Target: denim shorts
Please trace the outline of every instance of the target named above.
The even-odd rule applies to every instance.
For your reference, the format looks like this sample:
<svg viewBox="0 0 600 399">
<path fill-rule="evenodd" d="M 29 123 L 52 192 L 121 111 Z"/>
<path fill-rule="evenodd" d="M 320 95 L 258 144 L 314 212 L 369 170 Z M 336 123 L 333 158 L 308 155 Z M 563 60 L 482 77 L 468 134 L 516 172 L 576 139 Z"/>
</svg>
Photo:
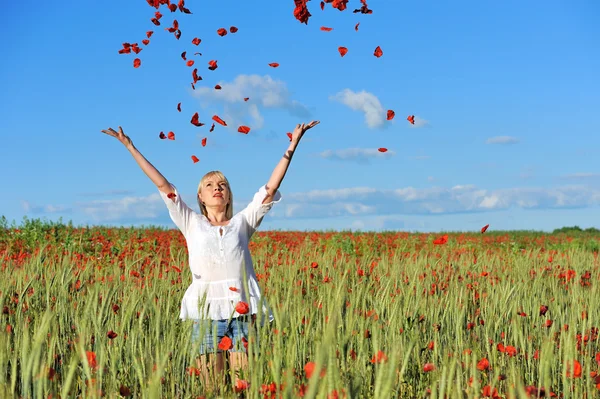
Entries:
<svg viewBox="0 0 600 399">
<path fill-rule="evenodd" d="M 249 329 L 254 328 L 254 317 L 245 316 L 241 316 L 236 318 L 219 320 L 214 320 L 206 319 L 202 320 L 196 319 L 193 322 L 193 327 L 191 340 L 192 346 L 200 342 L 198 353 L 200 355 L 209 353 L 224 352 L 217 347 L 224 336 L 230 337 L 233 346 L 228 352 L 247 352 L 243 338 L 246 342 L 250 342 Z M 258 350 L 257 340 L 258 338 L 257 334 L 253 334 L 253 350 L 254 351 Z"/>
</svg>

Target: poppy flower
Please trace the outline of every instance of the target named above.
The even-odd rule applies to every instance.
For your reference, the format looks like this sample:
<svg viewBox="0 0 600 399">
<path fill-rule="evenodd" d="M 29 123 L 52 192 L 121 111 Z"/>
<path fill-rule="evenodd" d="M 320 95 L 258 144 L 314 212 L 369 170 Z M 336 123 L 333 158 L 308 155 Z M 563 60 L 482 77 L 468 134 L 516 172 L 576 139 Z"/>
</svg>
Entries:
<svg viewBox="0 0 600 399">
<path fill-rule="evenodd" d="M 448 241 L 448 235 L 444 235 L 438 238 L 433 241 L 433 244 L 438 245 L 446 244 Z"/>
<path fill-rule="evenodd" d="M 409 115 L 407 118 L 407 119 L 410 123 L 414 125 L 415 123 L 415 116 L 413 115 Z"/>
<path fill-rule="evenodd" d="M 187 66 L 190 67 L 194 65 L 194 60 L 188 60 L 186 63 Z"/>
<path fill-rule="evenodd" d="M 144 45 L 148 45 L 150 42 L 151 41 L 147 39 L 143 39 L 145 40 L 142 40 L 142 42 Z"/>
<path fill-rule="evenodd" d="M 246 103 L 249 99 L 249 97 L 245 97 L 244 100 Z"/>
<path fill-rule="evenodd" d="M 241 301 L 239 301 L 235 307 L 236 312 L 240 314 L 247 314 L 249 311 L 249 307 L 248 303 Z"/>
<path fill-rule="evenodd" d="M 146 34 L 147 38 L 149 39 L 152 35 L 154 32 L 152 31 L 147 31 Z"/>
<path fill-rule="evenodd" d="M 178 103 L 177 108 L 178 111 L 181 112 L 181 103 L 182 102 Z"/>
<path fill-rule="evenodd" d="M 218 65 L 217 64 L 217 60 L 212 60 L 208 62 L 209 66 L 208 70 L 213 70 L 217 69 Z"/>
<path fill-rule="evenodd" d="M 346 47 L 344 47 L 340 46 L 339 48 L 338 46 L 338 50 L 341 56 L 342 57 L 343 57 L 347 54 L 348 50 Z"/>
<path fill-rule="evenodd" d="M 384 153 L 388 151 L 388 149 L 386 148 L 378 148 L 378 151 Z"/>
<path fill-rule="evenodd" d="M 251 129 L 247 126 L 241 126 L 238 128 L 238 132 L 245 134 L 248 134 L 250 130 Z"/>
<path fill-rule="evenodd" d="M 489 359 L 483 358 L 477 363 L 477 369 L 481 371 L 485 371 L 489 369 L 490 368 L 490 364 L 488 360 Z"/>
<path fill-rule="evenodd" d="M 159 138 L 161 139 L 165 139 L 167 138 L 165 134 L 161 131 L 159 134 Z"/>
<path fill-rule="evenodd" d="M 489 224 L 487 224 L 481 228 L 481 232 L 482 234 L 486 232 L 489 227 Z"/>
<path fill-rule="evenodd" d="M 198 127 L 200 127 L 204 125 L 204 123 L 199 122 L 199 115 L 197 111 L 193 116 L 190 122 L 192 124 Z"/>
<path fill-rule="evenodd" d="M 383 51 L 381 50 L 380 46 L 377 46 L 374 52 L 374 56 L 378 58 L 382 56 L 383 55 Z"/>
<path fill-rule="evenodd" d="M 224 336 L 220 341 L 218 345 L 218 349 L 225 351 L 225 350 L 229 350 L 233 348 L 232 340 L 228 336 Z"/>
<path fill-rule="evenodd" d="M 317 363 L 311 362 L 307 362 L 304 368 L 306 379 L 310 379 L 315 370 L 316 364 Z M 324 377 L 326 374 L 326 369 L 322 368 L 320 373 L 320 377 Z"/>
<path fill-rule="evenodd" d="M 86 351 L 86 356 L 88 363 L 88 364 L 91 369 L 95 369 L 97 367 L 97 363 L 96 356 L 95 352 L 90 351 Z"/>
<path fill-rule="evenodd" d="M 200 162 L 199 161 L 199 159 L 194 155 L 192 155 L 191 158 L 193 162 L 194 163 Z"/>
<path fill-rule="evenodd" d="M 139 68 L 141 65 L 141 60 L 139 58 L 135 58 L 137 59 L 134 59 L 133 64 L 134 68 Z"/>
<path fill-rule="evenodd" d="M 229 30 L 232 34 L 237 32 L 238 30 L 238 28 L 234 26 L 231 26 Z"/>
<path fill-rule="evenodd" d="M 582 374 L 582 367 L 579 361 L 575 360 L 571 361 L 573 362 L 568 362 L 567 365 L 567 369 L 566 376 L 569 378 L 581 378 Z"/>
<path fill-rule="evenodd" d="M 249 388 L 249 383 L 245 380 L 238 379 L 235 384 L 234 391 L 237 393 L 243 392 Z"/>
<path fill-rule="evenodd" d="M 388 357 L 386 355 L 383 351 L 379 350 L 372 358 L 371 361 L 372 364 L 382 363 L 386 363 L 388 361 Z"/>
<path fill-rule="evenodd" d="M 395 112 L 392 110 L 387 110 L 387 120 L 392 120 L 395 116 Z"/>
<path fill-rule="evenodd" d="M 203 138 L 201 142 L 202 146 L 205 147 L 207 143 L 207 138 Z"/>
<path fill-rule="evenodd" d="M 430 372 L 435 370 L 436 369 L 434 364 L 430 363 L 425 363 L 423 367 L 423 371 L 426 372 Z"/>
<path fill-rule="evenodd" d="M 221 90 L 222 87 L 218 84 L 214 86 L 215 90 Z"/>
<path fill-rule="evenodd" d="M 181 53 L 181 57 L 185 62 L 186 58 L 186 51 L 185 51 Z"/>
<path fill-rule="evenodd" d="M 167 139 L 174 140 L 175 140 L 175 136 L 174 132 L 170 131 L 167 136 L 169 138 Z"/>
<path fill-rule="evenodd" d="M 227 30 L 225 28 L 221 28 L 217 30 L 218 35 L 222 36 L 222 37 L 226 35 L 227 34 Z"/>
<path fill-rule="evenodd" d="M 279 67 L 279 63 L 273 62 L 275 63 L 269 63 L 268 65 L 274 68 L 275 68 Z"/>
<path fill-rule="evenodd" d="M 223 126 L 227 126 L 227 123 L 220 118 L 219 116 L 215 115 L 211 119 L 218 123 L 222 125 Z"/>
<path fill-rule="evenodd" d="M 213 123 L 209 131 L 209 132 L 213 132 L 215 127 L 215 124 Z"/>
<path fill-rule="evenodd" d="M 323 26 L 319 28 L 321 29 L 319 30 L 329 32 L 333 30 L 333 28 Z"/>
<path fill-rule="evenodd" d="M 540 307 L 539 314 L 540 316 L 544 316 L 547 312 L 549 308 L 545 305 L 541 305 Z"/>
<path fill-rule="evenodd" d="M 110 339 L 112 339 L 116 338 L 118 334 L 115 332 L 111 330 L 109 332 L 108 330 L 107 337 Z"/>
</svg>

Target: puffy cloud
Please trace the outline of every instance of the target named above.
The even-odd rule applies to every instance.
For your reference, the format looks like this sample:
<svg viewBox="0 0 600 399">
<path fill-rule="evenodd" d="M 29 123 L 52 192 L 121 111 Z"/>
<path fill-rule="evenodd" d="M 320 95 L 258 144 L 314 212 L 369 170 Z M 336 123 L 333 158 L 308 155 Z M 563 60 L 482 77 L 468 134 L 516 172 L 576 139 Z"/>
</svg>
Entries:
<svg viewBox="0 0 600 399">
<path fill-rule="evenodd" d="M 486 144 L 491 144 L 506 145 L 519 143 L 519 141 L 517 138 L 510 136 L 497 136 L 489 138 L 486 140 Z"/>
<path fill-rule="evenodd" d="M 319 154 L 320 158 L 335 160 L 357 162 L 363 164 L 368 163 L 372 159 L 386 159 L 394 156 L 397 154 L 392 150 L 383 153 L 376 149 L 354 148 L 347 148 L 349 149 L 333 150 L 328 150 L 324 151 Z"/>
<path fill-rule="evenodd" d="M 356 111 L 362 111 L 365 115 L 365 122 L 369 128 L 375 128 L 380 127 L 386 122 L 386 114 L 378 98 L 373 94 L 365 91 L 355 92 L 349 89 L 345 89 L 330 97 L 330 100 L 336 101 L 341 103 Z"/>
</svg>

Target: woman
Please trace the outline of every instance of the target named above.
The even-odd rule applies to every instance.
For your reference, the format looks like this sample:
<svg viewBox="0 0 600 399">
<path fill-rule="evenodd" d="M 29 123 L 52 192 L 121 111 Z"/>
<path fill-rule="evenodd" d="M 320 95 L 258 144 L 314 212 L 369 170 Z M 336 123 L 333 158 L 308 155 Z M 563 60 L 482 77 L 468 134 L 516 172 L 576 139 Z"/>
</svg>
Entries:
<svg viewBox="0 0 600 399">
<path fill-rule="evenodd" d="M 176 188 L 140 153 L 120 126 L 118 132 L 110 128 L 102 132 L 114 137 L 124 144 L 144 172 L 157 187 L 169 211 L 170 217 L 185 237 L 187 243 L 192 281 L 182 299 L 180 319 L 194 319 L 193 341 L 200 341 L 198 364 L 206 384 L 210 385 L 209 371 L 213 370 L 212 377 L 226 375 L 224 368 L 225 363 L 224 350 L 229 351 L 229 362 L 233 371 L 247 370 L 248 360 L 244 347 L 248 340 L 248 331 L 262 301 L 248 246 L 251 236 L 259 226 L 264 216 L 282 198 L 278 190 L 285 175 L 298 144 L 306 131 L 320 123 L 313 121 L 307 124 L 298 124 L 293 132 L 288 149 L 275 168 L 267 184 L 259 188 L 252 201 L 246 208 L 234 216 L 232 207 L 233 197 L 229 183 L 220 171 L 212 171 L 202 177 L 196 194 L 201 213 L 196 213 L 185 204 Z M 263 304 L 263 311 L 267 310 L 269 320 L 272 316 Z"/>
</svg>

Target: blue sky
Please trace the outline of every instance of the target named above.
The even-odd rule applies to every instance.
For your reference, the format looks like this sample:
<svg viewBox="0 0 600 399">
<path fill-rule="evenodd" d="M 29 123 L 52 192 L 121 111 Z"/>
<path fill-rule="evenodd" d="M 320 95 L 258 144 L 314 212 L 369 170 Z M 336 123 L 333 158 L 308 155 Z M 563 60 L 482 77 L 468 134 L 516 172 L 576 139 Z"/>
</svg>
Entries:
<svg viewBox="0 0 600 399">
<path fill-rule="evenodd" d="M 122 145 L 99 130 L 121 125 L 141 152 L 174 184 L 191 206 L 197 207 L 194 198 L 198 181 L 205 172 L 218 169 L 227 175 L 235 196 L 234 211 L 240 211 L 269 176 L 289 143 L 286 135 L 297 123 L 317 119 L 322 123 L 304 136 L 280 190 L 284 198 L 265 219 L 261 229 L 304 230 L 348 229 L 361 230 L 399 229 L 409 231 L 476 230 L 489 222 L 490 230 L 526 229 L 549 230 L 566 225 L 600 226 L 600 171 L 597 153 L 600 143 L 600 56 L 598 49 L 600 4 L 596 1 L 412 2 L 370 0 L 371 16 L 351 13 L 361 2 L 350 0 L 344 13 L 309 1 L 312 16 L 307 26 L 293 19 L 293 0 L 243 2 L 231 0 L 185 2 L 194 14 L 171 13 L 162 6 L 161 27 L 150 23 L 155 11 L 142 0 L 122 2 L 11 2 L 3 7 L 2 41 L 0 129 L 4 138 L 0 151 L 5 193 L 0 199 L 0 214 L 19 223 L 23 217 L 71 220 L 79 225 L 173 225 L 156 189 Z M 122 42 L 139 43 L 142 67 L 133 69 L 134 54 L 118 54 Z M 191 70 L 179 56 L 183 50 L 195 61 L 203 80 L 191 90 Z M 231 127 L 208 132 L 213 114 L 221 115 Z M 164 30 L 177 18 L 183 35 L 179 41 Z M 238 26 L 239 32 L 218 37 L 217 28 Z M 195 111 L 207 125 L 199 128 L 188 123 Z M 159 132 L 175 131 L 176 141 L 158 139 Z M 240 123 L 253 128 L 247 136 L 236 132 Z M 147 30 L 155 30 L 148 46 L 141 45 Z M 218 70 L 208 71 L 207 61 L 218 59 Z M 388 108 L 397 112 L 394 121 L 384 120 Z M 377 45 L 385 52 L 380 59 L 372 55 Z M 412 113 L 418 118 L 414 127 L 405 120 Z M 338 46 L 349 48 L 347 56 L 339 57 Z M 190 43 L 195 36 L 203 40 L 197 48 Z M 375 150 L 381 146 L 390 149 L 385 155 Z M 320 26 L 333 27 L 333 32 L 321 32 Z M 209 138 L 206 148 L 200 145 L 203 136 Z M 216 83 L 224 87 L 219 93 L 212 88 Z M 267 66 L 278 61 L 279 69 Z M 201 159 L 192 164 L 191 155 Z"/>
</svg>

